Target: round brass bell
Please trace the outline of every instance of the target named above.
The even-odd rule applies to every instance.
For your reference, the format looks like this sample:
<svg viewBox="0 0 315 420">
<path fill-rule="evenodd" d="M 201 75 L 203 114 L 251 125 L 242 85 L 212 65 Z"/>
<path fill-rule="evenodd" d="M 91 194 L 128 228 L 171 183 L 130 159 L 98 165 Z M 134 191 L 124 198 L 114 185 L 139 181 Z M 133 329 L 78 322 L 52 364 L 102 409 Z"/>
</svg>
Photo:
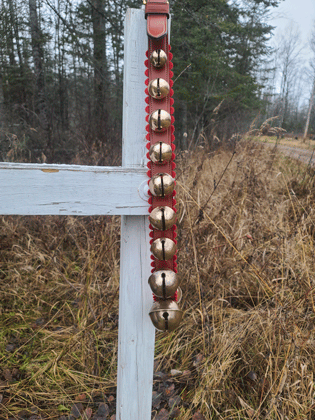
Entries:
<svg viewBox="0 0 315 420">
<path fill-rule="evenodd" d="M 176 251 L 176 245 L 174 241 L 168 238 L 158 238 L 152 243 L 151 247 L 151 251 L 152 253 L 157 259 L 166 261 L 169 260 L 175 255 Z"/>
<path fill-rule="evenodd" d="M 157 142 L 150 147 L 149 154 L 151 161 L 158 164 L 163 164 L 170 161 L 172 158 L 172 149 L 171 145 L 168 144 L 163 142 Z"/>
<path fill-rule="evenodd" d="M 157 229 L 160 230 L 164 231 L 170 229 L 176 222 L 176 215 L 175 211 L 171 208 L 167 206 L 162 206 L 154 208 L 150 214 L 149 219 L 152 226 Z"/>
<path fill-rule="evenodd" d="M 177 290 L 179 282 L 179 279 L 176 273 L 171 270 L 161 270 L 153 273 L 149 278 L 148 282 L 154 295 L 160 298 L 166 299 L 170 298 L 174 295 Z"/>
<path fill-rule="evenodd" d="M 181 321 L 183 316 L 183 312 L 179 308 L 176 302 L 170 299 L 163 301 L 155 302 L 152 307 L 149 314 L 152 322 L 156 329 L 163 331 L 172 331 L 179 325 Z"/>
<path fill-rule="evenodd" d="M 164 173 L 160 173 L 152 177 L 149 182 L 149 187 L 150 191 L 153 196 L 164 197 L 168 195 L 172 194 L 173 191 L 175 186 L 175 180 L 168 174 Z"/>
<path fill-rule="evenodd" d="M 148 89 L 150 96 L 154 98 L 155 99 L 162 99 L 166 97 L 169 93 L 170 91 L 170 87 L 167 81 L 161 78 L 159 78 L 152 80 L 149 84 Z"/>
<path fill-rule="evenodd" d="M 157 68 L 161 68 L 162 67 L 166 64 L 167 60 L 167 56 L 164 50 L 159 49 L 153 51 L 150 57 L 150 61 L 153 66 Z"/>
<path fill-rule="evenodd" d="M 167 111 L 160 109 L 159 109 L 151 113 L 151 114 L 149 118 L 149 124 L 152 130 L 156 132 L 163 132 L 167 130 L 170 127 L 171 123 L 171 116 Z"/>
</svg>

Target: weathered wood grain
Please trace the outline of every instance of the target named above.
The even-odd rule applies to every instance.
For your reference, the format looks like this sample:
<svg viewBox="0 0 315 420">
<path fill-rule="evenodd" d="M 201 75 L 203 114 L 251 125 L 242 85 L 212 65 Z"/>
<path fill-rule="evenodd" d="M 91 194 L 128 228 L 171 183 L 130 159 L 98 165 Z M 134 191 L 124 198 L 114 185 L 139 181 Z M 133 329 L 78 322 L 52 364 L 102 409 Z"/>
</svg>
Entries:
<svg viewBox="0 0 315 420">
<path fill-rule="evenodd" d="M 121 256 L 122 254 L 120 277 L 119 326 L 117 407 L 116 417 L 120 420 L 151 420 L 153 372 L 155 330 L 148 315 L 152 302 L 152 295 L 148 283 L 148 279 L 150 275 L 149 226 L 148 217 L 123 216 L 121 228 Z M 136 168 L 143 168 L 146 162 L 145 133 L 145 68 L 144 63 L 147 46 L 146 23 L 143 10 L 129 9 L 126 16 L 125 25 L 125 49 L 123 127 L 123 165 Z"/>
<path fill-rule="evenodd" d="M 68 165 L 19 164 L 15 163 L 0 163 L 0 214 L 5 215 L 11 214 L 20 215 L 143 215 L 148 214 L 148 203 L 141 198 L 139 188 L 147 179 L 146 168 L 99 167 Z"/>
</svg>

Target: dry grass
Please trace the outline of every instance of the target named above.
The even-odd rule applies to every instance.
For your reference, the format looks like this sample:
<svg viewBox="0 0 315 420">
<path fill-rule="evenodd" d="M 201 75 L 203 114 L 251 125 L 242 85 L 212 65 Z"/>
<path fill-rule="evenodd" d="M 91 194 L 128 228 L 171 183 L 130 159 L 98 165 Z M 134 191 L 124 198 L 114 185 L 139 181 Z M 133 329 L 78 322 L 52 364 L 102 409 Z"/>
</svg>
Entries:
<svg viewBox="0 0 315 420">
<path fill-rule="evenodd" d="M 315 261 L 314 256 L 315 215 L 314 171 L 277 155 L 253 142 L 239 142 L 233 159 L 203 212 L 203 218 L 198 217 L 231 157 L 231 152 L 222 150 L 210 155 L 203 150 L 178 157 L 179 268 L 182 278 L 184 320 L 180 328 L 170 335 L 157 333 L 156 358 L 159 370 L 169 373 L 172 368 L 186 372 L 172 380 L 182 400 L 180 420 L 189 420 L 198 409 L 208 419 L 315 419 L 314 380 L 315 355 L 314 314 Z M 51 419 L 60 417 L 62 409 L 69 408 L 80 394 L 115 395 L 119 269 L 119 219 L 104 217 L 83 218 L 61 217 L 2 217 L 0 227 L 0 326 L 0 391 L 4 396 L 0 418 L 9 417 L 23 408 L 37 407 Z"/>
</svg>

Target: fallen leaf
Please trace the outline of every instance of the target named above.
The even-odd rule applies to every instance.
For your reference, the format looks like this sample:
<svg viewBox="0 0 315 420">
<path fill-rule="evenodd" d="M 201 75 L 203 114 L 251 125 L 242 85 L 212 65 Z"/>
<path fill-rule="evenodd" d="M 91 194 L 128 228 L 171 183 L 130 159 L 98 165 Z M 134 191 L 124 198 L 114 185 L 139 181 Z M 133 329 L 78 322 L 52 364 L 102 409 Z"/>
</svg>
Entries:
<svg viewBox="0 0 315 420">
<path fill-rule="evenodd" d="M 164 409 L 161 409 L 159 413 L 157 415 L 154 420 L 168 420 L 169 418 L 169 413 L 166 409 L 162 408 Z"/>
<path fill-rule="evenodd" d="M 111 403 L 114 401 L 115 401 L 115 399 L 113 395 L 110 395 L 108 398 L 108 402 Z"/>
<path fill-rule="evenodd" d="M 200 353 L 196 355 L 193 362 L 193 366 L 197 367 L 198 366 L 201 364 L 204 358 L 203 354 Z"/>
<path fill-rule="evenodd" d="M 83 394 L 80 394 L 75 398 L 79 401 L 86 401 L 87 397 L 86 394 L 82 393 Z"/>
<path fill-rule="evenodd" d="M 177 407 L 175 407 L 175 408 L 171 410 L 170 414 L 170 418 L 178 418 L 180 416 L 181 412 L 179 408 Z"/>
<path fill-rule="evenodd" d="M 100 403 L 97 411 L 97 416 L 106 417 L 109 415 L 110 409 L 109 411 L 109 407 L 108 405 L 104 403 Z"/>
<path fill-rule="evenodd" d="M 156 372 L 158 368 L 160 363 L 159 360 L 155 359 L 154 362 L 154 367 L 153 371 Z"/>
<path fill-rule="evenodd" d="M 160 371 L 159 371 L 155 373 L 153 379 L 156 380 L 163 380 L 163 382 L 166 378 L 167 380 L 167 377 L 169 376 L 164 373 Z"/>
<path fill-rule="evenodd" d="M 12 375 L 11 371 L 8 369 L 4 369 L 3 374 L 4 377 L 6 381 L 11 382 L 13 378 Z"/>
<path fill-rule="evenodd" d="M 178 406 L 181 402 L 181 397 L 178 395 L 174 395 L 176 396 L 171 397 L 168 402 L 169 407 L 172 408 Z"/>
<path fill-rule="evenodd" d="M 71 412 L 70 414 L 76 419 L 80 417 L 82 412 L 84 411 L 84 407 L 83 407 L 82 403 L 75 403 L 71 408 Z"/>
<path fill-rule="evenodd" d="M 162 398 L 162 393 L 159 393 L 155 391 L 153 391 L 152 396 L 152 406 L 156 409 L 158 409 L 160 405 Z"/>
<path fill-rule="evenodd" d="M 164 395 L 167 397 L 170 397 L 174 394 L 175 390 L 175 386 L 176 385 L 172 384 L 171 385 L 167 387 L 164 391 Z"/>
<path fill-rule="evenodd" d="M 92 408 L 88 407 L 84 412 L 82 416 L 82 420 L 90 420 L 92 416 Z"/>
</svg>

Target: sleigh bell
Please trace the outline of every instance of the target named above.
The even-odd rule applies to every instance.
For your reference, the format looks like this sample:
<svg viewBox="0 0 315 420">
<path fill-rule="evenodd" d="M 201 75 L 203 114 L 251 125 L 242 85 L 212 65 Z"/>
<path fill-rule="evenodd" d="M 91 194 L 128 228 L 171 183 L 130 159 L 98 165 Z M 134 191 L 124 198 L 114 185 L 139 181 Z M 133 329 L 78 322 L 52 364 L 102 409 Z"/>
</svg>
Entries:
<svg viewBox="0 0 315 420">
<path fill-rule="evenodd" d="M 149 219 L 152 226 L 157 229 L 160 230 L 164 231 L 170 229 L 176 222 L 176 215 L 175 211 L 171 208 L 167 206 L 161 206 L 154 208 L 150 214 Z"/>
<path fill-rule="evenodd" d="M 169 162 L 172 158 L 172 149 L 171 145 L 168 144 L 163 142 L 157 142 L 150 147 L 149 154 L 151 161 L 158 164 L 163 164 Z"/>
<path fill-rule="evenodd" d="M 163 132 L 167 130 L 170 127 L 171 123 L 171 115 L 166 111 L 161 109 L 155 110 L 157 111 L 152 112 L 149 118 L 149 124 L 151 129 L 156 132 Z"/>
<path fill-rule="evenodd" d="M 163 260 L 165 261 L 169 260 L 175 255 L 176 251 L 176 245 L 174 241 L 168 238 L 159 238 L 154 241 L 153 242 L 151 246 L 151 251 L 154 256 L 159 260 Z"/>
<path fill-rule="evenodd" d="M 176 293 L 179 283 L 179 279 L 176 273 L 171 270 L 161 270 L 153 273 L 149 278 L 148 282 L 154 295 L 160 298 L 166 299 L 172 297 Z"/>
<path fill-rule="evenodd" d="M 163 67 L 166 64 L 167 60 L 167 56 L 165 52 L 161 49 L 159 49 L 153 51 L 150 57 L 150 62 L 154 67 L 159 68 Z"/>
<path fill-rule="evenodd" d="M 172 194 L 173 191 L 175 186 L 175 180 L 169 174 L 165 173 L 161 173 L 152 177 L 149 182 L 149 187 L 150 191 L 153 196 L 164 197 L 168 195 Z"/>
<path fill-rule="evenodd" d="M 179 308 L 177 304 L 172 300 L 166 300 L 164 301 L 159 301 L 154 303 L 151 309 L 149 314 L 153 324 L 155 328 L 161 331 L 173 331 L 180 323 L 182 319 L 183 313 Z"/>
<path fill-rule="evenodd" d="M 165 80 L 161 78 L 159 78 L 152 80 L 149 84 L 148 89 L 150 96 L 154 98 L 155 99 L 162 99 L 166 97 L 169 93 L 170 92 L 170 88 L 169 83 Z"/>
</svg>

